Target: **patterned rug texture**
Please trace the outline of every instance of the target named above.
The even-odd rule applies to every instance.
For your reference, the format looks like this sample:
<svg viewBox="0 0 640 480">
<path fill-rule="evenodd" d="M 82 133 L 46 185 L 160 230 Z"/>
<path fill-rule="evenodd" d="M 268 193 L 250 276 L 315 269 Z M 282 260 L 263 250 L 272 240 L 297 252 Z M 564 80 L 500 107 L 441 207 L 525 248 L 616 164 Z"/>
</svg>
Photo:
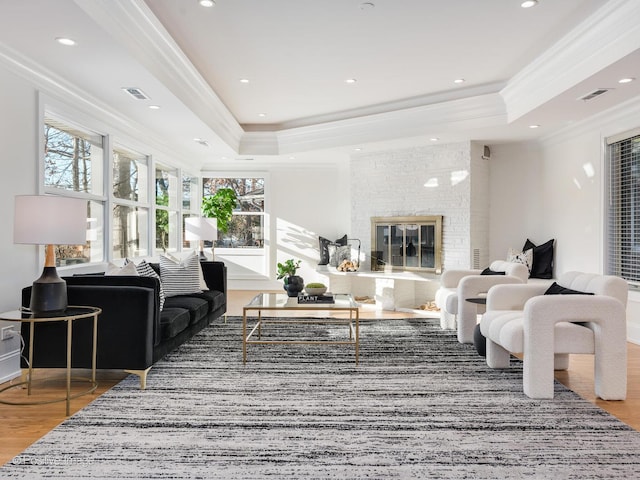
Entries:
<svg viewBox="0 0 640 480">
<path fill-rule="evenodd" d="M 491 371 L 471 345 L 460 345 L 452 331 L 442 331 L 435 319 L 374 320 L 362 322 L 360 366 L 355 366 L 353 348 L 339 345 L 249 345 L 247 366 L 242 365 L 241 320 L 231 316 L 225 325 L 221 320 L 157 363 L 149 374 L 147 390 L 140 390 L 137 377 L 129 376 L 0 469 L 0 478 L 112 479 L 117 478 L 177 479 L 325 479 L 427 478 L 450 479 L 631 479 L 640 476 L 640 434 L 557 383 L 553 400 L 531 400 L 522 393 L 522 371 L 519 362 L 506 371 Z M 297 325 L 271 325 L 263 329 L 263 337 L 346 338 L 346 326 L 322 324 L 304 327 Z"/>
</svg>

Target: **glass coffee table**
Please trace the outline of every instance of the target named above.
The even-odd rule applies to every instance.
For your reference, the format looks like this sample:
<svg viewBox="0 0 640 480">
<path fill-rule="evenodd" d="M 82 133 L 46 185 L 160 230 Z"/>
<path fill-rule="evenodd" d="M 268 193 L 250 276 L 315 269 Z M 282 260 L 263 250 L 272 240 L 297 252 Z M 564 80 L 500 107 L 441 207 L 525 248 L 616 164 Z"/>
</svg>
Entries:
<svg viewBox="0 0 640 480">
<path fill-rule="evenodd" d="M 353 345 L 355 350 L 355 363 L 359 363 L 359 307 L 350 294 L 334 294 L 335 303 L 298 303 L 297 297 L 289 297 L 285 294 L 273 293 L 261 293 L 256 296 L 243 309 L 242 333 L 243 339 L 243 364 L 247 362 L 247 345 L 286 344 L 315 344 L 338 345 Z M 309 339 L 299 340 L 271 339 L 262 339 L 262 329 L 267 324 L 294 324 L 304 326 L 312 324 L 340 324 L 348 326 L 349 338 L 342 340 L 313 340 Z M 261 315 L 265 311 L 328 311 L 333 312 L 340 311 L 349 312 L 349 318 L 316 318 L 288 316 L 280 318 L 272 317 L 267 320 Z M 249 332 L 247 325 L 249 317 L 253 313 L 257 313 L 257 321 Z"/>
</svg>

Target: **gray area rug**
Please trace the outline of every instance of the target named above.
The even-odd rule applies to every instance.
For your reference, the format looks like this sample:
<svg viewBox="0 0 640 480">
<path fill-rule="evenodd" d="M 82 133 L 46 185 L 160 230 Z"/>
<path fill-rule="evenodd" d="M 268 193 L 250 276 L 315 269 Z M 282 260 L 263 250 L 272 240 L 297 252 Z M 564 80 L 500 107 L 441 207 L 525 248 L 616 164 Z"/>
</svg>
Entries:
<svg viewBox="0 0 640 480">
<path fill-rule="evenodd" d="M 459 345 L 453 332 L 440 330 L 437 319 L 376 320 L 361 325 L 361 364 L 355 367 L 352 347 L 296 345 L 250 346 L 247 366 L 242 364 L 240 319 L 231 317 L 227 324 L 216 323 L 157 364 L 149 374 L 147 391 L 139 390 L 137 377 L 128 377 L 0 469 L 0 478 L 148 478 L 152 479 L 217 478 L 224 479 L 307 478 L 577 479 L 639 478 L 640 466 L 640 434 L 557 383 L 554 400 L 532 400 L 523 395 L 520 364 L 504 371 L 490 370 L 470 345 Z M 345 326 L 321 325 L 307 328 L 281 326 L 268 328 L 265 334 L 315 337 L 344 338 Z"/>
</svg>

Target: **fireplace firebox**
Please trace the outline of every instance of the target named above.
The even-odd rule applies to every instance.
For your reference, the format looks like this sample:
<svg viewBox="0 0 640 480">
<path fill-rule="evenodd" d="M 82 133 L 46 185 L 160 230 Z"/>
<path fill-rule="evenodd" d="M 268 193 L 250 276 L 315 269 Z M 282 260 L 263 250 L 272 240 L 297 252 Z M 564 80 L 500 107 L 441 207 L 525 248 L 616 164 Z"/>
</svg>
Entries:
<svg viewBox="0 0 640 480">
<path fill-rule="evenodd" d="M 442 216 L 400 216 L 396 217 L 371 217 L 371 271 L 416 271 L 440 274 L 442 269 Z"/>
</svg>

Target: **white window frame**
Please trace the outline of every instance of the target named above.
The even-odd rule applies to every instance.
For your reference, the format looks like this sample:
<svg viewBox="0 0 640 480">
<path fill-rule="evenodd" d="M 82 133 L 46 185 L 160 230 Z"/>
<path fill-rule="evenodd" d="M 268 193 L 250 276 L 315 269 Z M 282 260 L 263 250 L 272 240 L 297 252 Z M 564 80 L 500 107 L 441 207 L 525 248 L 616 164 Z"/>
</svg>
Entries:
<svg viewBox="0 0 640 480">
<path fill-rule="evenodd" d="M 640 128 L 622 133 L 606 138 L 605 166 L 606 178 L 605 184 L 606 196 L 605 228 L 606 240 L 605 264 L 604 268 L 607 274 L 619 276 L 625 279 L 633 290 L 640 290 L 640 171 L 637 176 L 637 187 L 628 176 L 632 158 L 630 153 L 626 158 L 614 157 L 616 148 L 629 141 L 637 141 L 640 149 Z M 621 202 L 623 194 L 629 197 L 635 195 L 638 200 L 629 203 L 632 209 L 638 209 L 638 214 L 626 212 Z M 629 215 L 633 216 L 638 221 L 628 225 Z M 640 157 L 637 165 L 640 167 Z M 634 232 L 628 233 L 631 228 Z"/>
</svg>

